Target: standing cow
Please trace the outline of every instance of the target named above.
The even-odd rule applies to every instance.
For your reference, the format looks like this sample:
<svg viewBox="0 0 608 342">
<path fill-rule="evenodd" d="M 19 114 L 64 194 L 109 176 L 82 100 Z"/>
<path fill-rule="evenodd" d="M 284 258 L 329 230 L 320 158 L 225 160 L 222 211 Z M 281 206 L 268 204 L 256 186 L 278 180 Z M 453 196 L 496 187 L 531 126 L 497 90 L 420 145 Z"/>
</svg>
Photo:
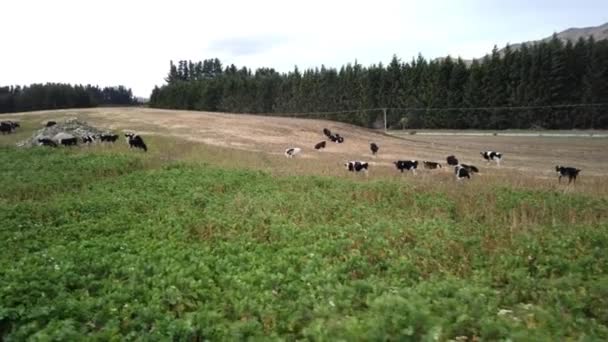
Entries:
<svg viewBox="0 0 608 342">
<path fill-rule="evenodd" d="M 487 151 L 483 152 L 480 152 L 481 156 L 489 163 L 491 161 L 495 161 L 498 167 L 500 164 L 502 158 L 502 154 L 498 152 L 492 151 Z"/>
</svg>

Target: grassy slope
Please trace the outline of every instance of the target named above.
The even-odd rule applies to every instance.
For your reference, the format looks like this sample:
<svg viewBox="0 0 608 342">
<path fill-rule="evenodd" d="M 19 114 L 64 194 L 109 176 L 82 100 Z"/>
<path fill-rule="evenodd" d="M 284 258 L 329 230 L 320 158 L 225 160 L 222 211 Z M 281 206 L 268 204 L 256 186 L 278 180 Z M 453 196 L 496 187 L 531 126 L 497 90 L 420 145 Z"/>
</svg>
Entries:
<svg viewBox="0 0 608 342">
<path fill-rule="evenodd" d="M 30 338 L 72 340 L 85 336 L 104 340 L 120 336 L 127 339 L 174 337 L 180 339 L 199 337 L 215 340 L 260 337 L 364 340 L 447 339 L 463 336 L 493 339 L 510 337 L 523 340 L 608 339 L 608 236 L 605 197 L 562 193 L 549 190 L 526 190 L 496 185 L 484 187 L 436 187 L 392 180 L 362 182 L 325 177 L 303 176 L 277 177 L 263 172 L 213 168 L 208 165 L 168 162 L 159 166 L 137 155 L 94 150 L 89 153 L 78 151 L 1 148 L 0 237 L 4 247 L 0 251 L 0 339 L 15 340 Z"/>
</svg>

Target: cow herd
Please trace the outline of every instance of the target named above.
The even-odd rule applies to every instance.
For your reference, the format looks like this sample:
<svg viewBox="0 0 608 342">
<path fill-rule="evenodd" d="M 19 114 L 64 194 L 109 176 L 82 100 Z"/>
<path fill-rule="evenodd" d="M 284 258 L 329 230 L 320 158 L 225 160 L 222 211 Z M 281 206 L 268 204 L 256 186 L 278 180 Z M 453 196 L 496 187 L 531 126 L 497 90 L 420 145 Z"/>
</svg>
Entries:
<svg viewBox="0 0 608 342">
<path fill-rule="evenodd" d="M 98 141 L 102 143 L 115 143 L 120 135 L 113 133 L 105 133 L 94 135 L 86 135 L 80 138 L 64 133 L 60 133 L 52 137 L 42 137 L 37 139 L 38 145 L 51 147 L 66 146 L 77 146 L 80 142 L 88 146 Z M 479 172 L 478 167 L 462 163 L 453 155 L 446 157 L 447 166 L 454 167 L 454 173 L 456 180 L 471 179 L 472 175 Z M 568 177 L 568 184 L 575 182 L 581 170 L 573 167 L 556 166 L 556 170 L 560 184 L 562 178 Z M 420 163 L 416 160 L 398 160 L 393 162 L 397 170 L 402 173 L 409 171 L 415 175 Z M 131 148 L 140 149 L 147 153 L 148 148 L 141 136 L 133 133 L 124 133 L 127 144 Z M 370 163 L 360 160 L 346 161 L 344 165 L 349 172 L 362 173 L 367 173 Z M 502 153 L 494 151 L 484 151 L 479 153 L 487 163 L 494 162 L 499 167 L 503 157 Z M 21 126 L 17 121 L 1 121 L 0 126 L 0 131 L 3 135 L 12 133 Z M 346 141 L 343 136 L 324 127 L 323 135 L 331 141 L 337 144 L 342 144 Z M 442 163 L 431 161 L 422 161 L 422 167 L 429 170 L 442 169 Z M 303 151 L 298 147 L 290 147 L 285 150 L 285 156 L 292 159 Z M 379 153 L 380 147 L 376 142 L 370 142 L 370 150 L 374 158 Z M 314 150 L 320 150 L 327 147 L 327 142 L 323 140 L 314 145 Z M 54 121 L 48 121 L 44 126 L 51 127 L 58 124 Z"/>
<path fill-rule="evenodd" d="M 454 174 L 457 181 L 471 179 L 472 175 L 479 172 L 479 169 L 473 165 L 461 163 L 453 154 L 446 158 L 447 165 L 454 168 Z M 556 166 L 556 171 L 558 174 L 560 184 L 563 177 L 567 177 L 569 181 L 568 184 L 575 182 L 578 175 L 581 170 L 573 167 Z M 362 160 L 352 160 L 344 163 L 344 167 L 350 172 L 367 174 L 369 169 L 370 163 Z M 409 170 L 414 176 L 420 164 L 418 160 L 398 160 L 393 162 L 397 170 L 403 173 Z M 496 151 L 482 151 L 480 155 L 488 164 L 494 161 L 499 168 L 504 155 Z M 323 134 L 333 142 L 340 144 L 344 142 L 344 137 L 337 133 L 332 133 L 328 128 L 323 128 Z M 429 170 L 442 169 L 442 164 L 434 161 L 422 161 L 422 168 Z M 298 147 L 290 147 L 285 150 L 285 156 L 289 158 L 293 158 L 303 150 Z M 370 151 L 374 157 L 378 154 L 380 147 L 376 142 L 370 142 Z M 326 141 L 322 141 L 314 145 L 314 150 L 320 150 L 326 148 Z"/>
<path fill-rule="evenodd" d="M 39 146 L 55 147 L 62 146 L 76 146 L 80 143 L 87 145 L 90 145 L 97 142 L 104 143 L 114 143 L 118 140 L 119 136 L 118 134 L 110 133 L 105 133 L 94 135 L 91 134 L 82 136 L 80 139 L 67 133 L 60 133 L 51 138 L 47 137 L 38 138 L 37 142 Z M 142 149 L 145 153 L 147 150 L 147 146 L 144 142 L 142 137 L 133 133 L 126 133 L 125 136 L 126 141 L 130 148 Z"/>
<path fill-rule="evenodd" d="M 44 136 L 37 138 L 36 142 L 38 146 L 56 147 L 61 146 L 76 146 L 80 144 L 89 145 L 93 144 L 97 142 L 104 143 L 115 143 L 119 138 L 118 134 L 107 132 L 99 134 L 87 134 L 79 138 L 71 134 L 63 132 L 60 132 L 51 137 L 47 136 Z M 145 153 L 147 150 L 147 146 L 141 136 L 133 133 L 125 133 L 124 136 L 129 147 L 143 150 Z M 2 133 L 4 134 L 13 132 L 16 127 L 19 127 L 19 123 L 8 121 L 4 121 L 0 123 L 2 129 Z M 57 124 L 55 121 L 49 121 L 44 124 L 45 127 L 51 127 Z"/>
</svg>

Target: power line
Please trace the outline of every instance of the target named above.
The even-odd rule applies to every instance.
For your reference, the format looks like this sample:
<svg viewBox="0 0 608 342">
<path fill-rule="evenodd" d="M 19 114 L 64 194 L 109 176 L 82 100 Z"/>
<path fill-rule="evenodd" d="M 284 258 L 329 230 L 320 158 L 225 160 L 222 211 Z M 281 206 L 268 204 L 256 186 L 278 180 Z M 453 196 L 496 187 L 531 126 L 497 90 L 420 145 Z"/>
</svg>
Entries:
<svg viewBox="0 0 608 342">
<path fill-rule="evenodd" d="M 397 111 L 453 111 L 496 110 L 510 110 L 543 109 L 577 108 L 592 107 L 601 107 L 608 106 L 608 103 L 590 103 L 586 104 L 565 104 L 549 105 L 527 106 L 506 106 L 484 107 L 402 107 L 404 108 L 390 107 L 366 108 L 349 110 L 333 111 L 301 112 L 270 113 L 269 115 L 298 117 L 303 116 L 330 115 L 338 114 L 359 113 L 363 112 L 388 110 Z"/>
<path fill-rule="evenodd" d="M 608 106 L 608 103 L 591 103 L 589 104 L 568 104 L 550 105 L 528 106 L 507 106 L 485 107 L 416 107 L 394 108 L 386 108 L 389 110 L 415 110 L 436 111 L 447 110 L 451 111 L 460 110 L 511 110 L 534 109 L 545 109 L 568 108 L 591 107 L 595 107 Z"/>
</svg>

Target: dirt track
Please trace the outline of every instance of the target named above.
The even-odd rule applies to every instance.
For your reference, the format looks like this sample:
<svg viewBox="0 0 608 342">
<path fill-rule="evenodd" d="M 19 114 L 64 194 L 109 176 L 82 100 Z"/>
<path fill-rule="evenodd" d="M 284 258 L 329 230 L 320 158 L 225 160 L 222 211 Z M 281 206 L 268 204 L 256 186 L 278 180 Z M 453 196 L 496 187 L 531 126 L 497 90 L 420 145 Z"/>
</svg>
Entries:
<svg viewBox="0 0 608 342">
<path fill-rule="evenodd" d="M 552 176 L 555 164 L 576 166 L 583 169 L 586 175 L 608 175 L 608 140 L 603 138 L 512 137 L 496 136 L 451 136 L 409 135 L 399 138 L 386 135 L 382 133 L 332 121 L 201 112 L 151 109 L 145 108 L 96 108 L 57 111 L 45 111 L 13 115 L 33 117 L 40 116 L 40 120 L 78 117 L 97 125 L 116 130 L 134 130 L 141 134 L 154 134 L 173 137 L 218 146 L 280 155 L 287 147 L 296 146 L 302 148 L 302 158 L 341 162 L 352 159 L 371 160 L 373 164 L 389 166 L 393 160 L 402 159 L 434 160 L 444 162 L 447 155 L 454 154 L 462 161 L 485 167 L 479 151 L 496 150 L 505 154 L 502 170 L 514 169 L 543 177 Z M 325 127 L 345 137 L 345 144 L 334 144 L 329 141 L 326 149 L 321 152 L 313 150 L 314 144 L 325 139 L 321 131 Z M 380 152 L 377 158 L 372 157 L 368 144 L 373 141 L 380 145 Z"/>
</svg>

